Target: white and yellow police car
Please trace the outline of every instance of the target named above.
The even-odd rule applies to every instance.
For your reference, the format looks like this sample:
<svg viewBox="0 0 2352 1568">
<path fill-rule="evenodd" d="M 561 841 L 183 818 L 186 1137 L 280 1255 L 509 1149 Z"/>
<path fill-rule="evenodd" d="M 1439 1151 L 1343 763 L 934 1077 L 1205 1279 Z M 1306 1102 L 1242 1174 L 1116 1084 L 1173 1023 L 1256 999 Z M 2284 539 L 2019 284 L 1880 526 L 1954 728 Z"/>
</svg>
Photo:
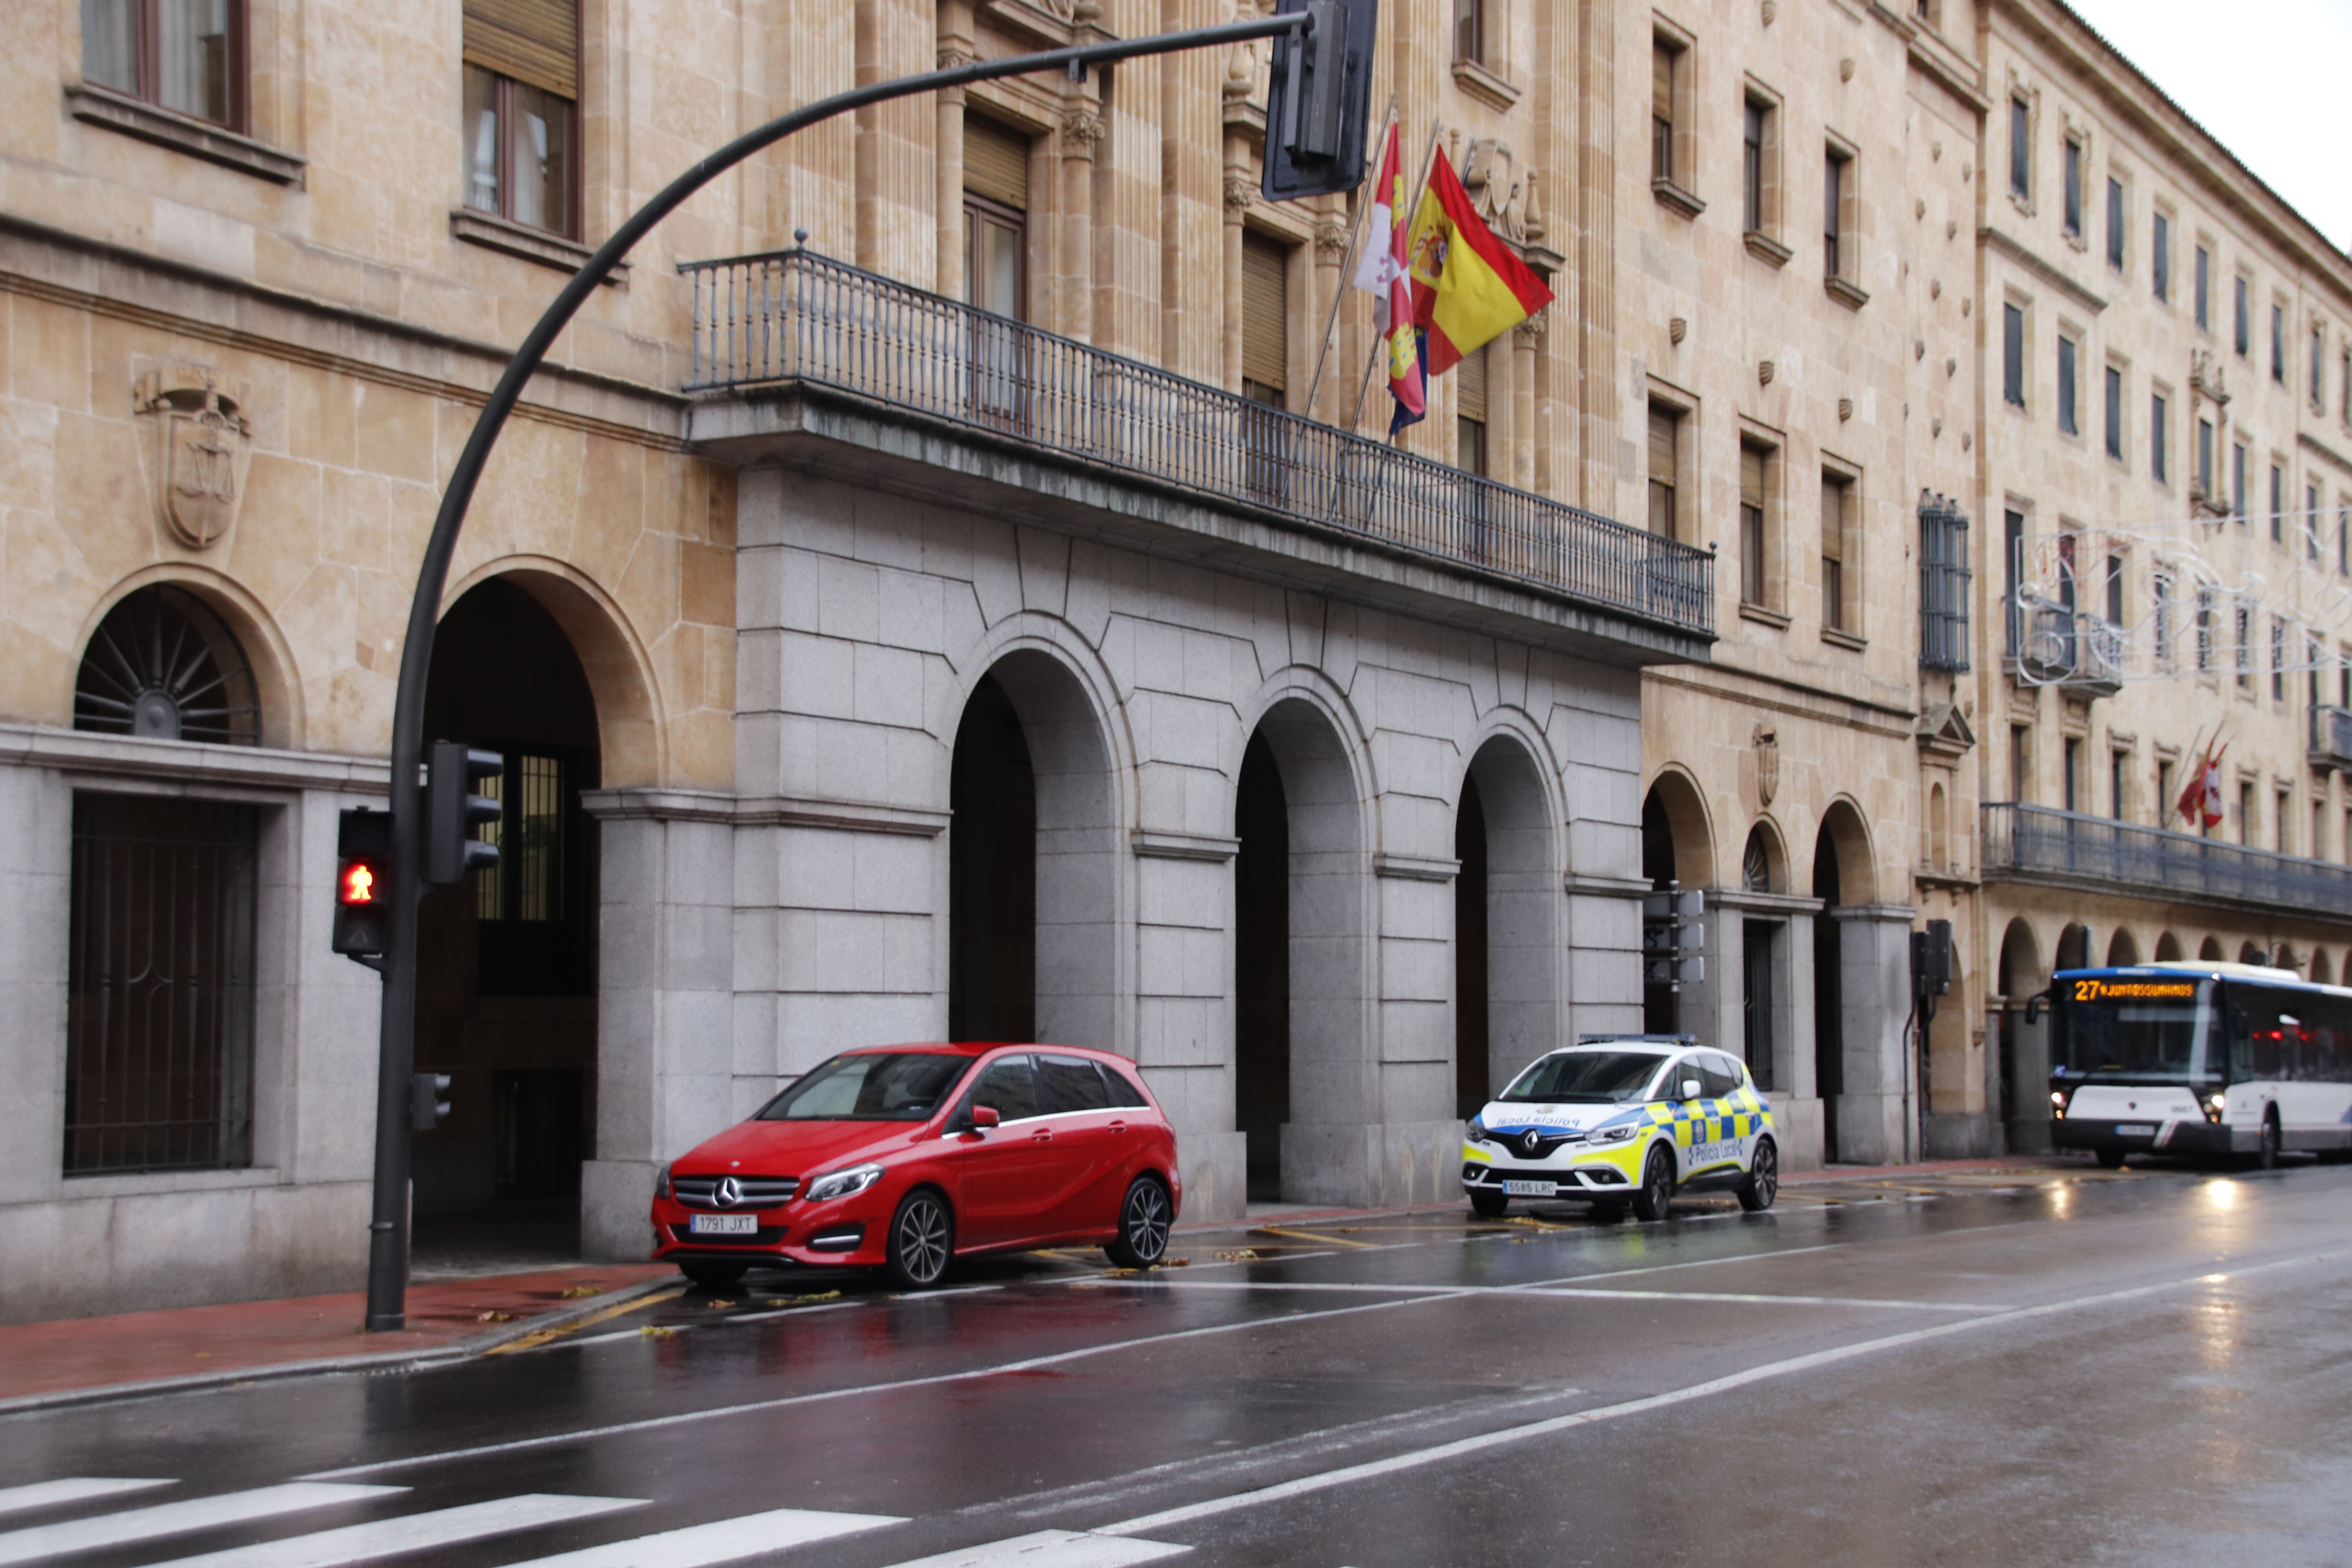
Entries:
<svg viewBox="0 0 2352 1568">
<path fill-rule="evenodd" d="M 1771 1112 L 1740 1061 L 1684 1036 L 1592 1037 L 1539 1058 L 1466 1125 L 1462 1181 L 1475 1210 L 1484 1217 L 1500 1216 L 1512 1198 L 1582 1200 L 1605 1212 L 1631 1210 L 1643 1221 L 1664 1218 L 1677 1191 L 1706 1187 L 1730 1188 L 1750 1213 L 1770 1207 L 1779 1187 L 1777 1142 Z"/>
</svg>

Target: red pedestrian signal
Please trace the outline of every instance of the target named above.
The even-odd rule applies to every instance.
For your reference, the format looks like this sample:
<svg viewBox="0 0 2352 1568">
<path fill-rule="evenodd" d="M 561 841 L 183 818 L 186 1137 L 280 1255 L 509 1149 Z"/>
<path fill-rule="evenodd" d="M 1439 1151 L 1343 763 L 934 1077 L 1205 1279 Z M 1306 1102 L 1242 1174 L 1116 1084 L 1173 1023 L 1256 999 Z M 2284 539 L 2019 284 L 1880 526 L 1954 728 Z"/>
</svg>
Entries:
<svg viewBox="0 0 2352 1568">
<path fill-rule="evenodd" d="M 353 809 L 341 812 L 338 837 L 339 866 L 331 949 L 376 968 L 389 946 L 393 892 L 391 826 L 393 819 L 389 812 Z"/>
<path fill-rule="evenodd" d="M 373 866 L 364 860 L 346 864 L 341 876 L 341 902 L 345 905 L 366 905 L 375 901 L 378 875 Z"/>
</svg>

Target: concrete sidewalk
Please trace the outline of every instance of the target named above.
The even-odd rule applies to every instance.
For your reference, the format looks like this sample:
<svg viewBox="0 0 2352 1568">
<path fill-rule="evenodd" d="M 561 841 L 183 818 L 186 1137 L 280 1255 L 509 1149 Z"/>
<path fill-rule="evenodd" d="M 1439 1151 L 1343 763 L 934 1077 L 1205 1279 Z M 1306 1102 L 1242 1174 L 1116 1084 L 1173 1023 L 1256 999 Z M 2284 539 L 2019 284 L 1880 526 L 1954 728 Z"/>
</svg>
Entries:
<svg viewBox="0 0 2352 1568">
<path fill-rule="evenodd" d="M 397 1332 L 364 1333 L 364 1292 L 151 1310 L 0 1327 L 0 1412 L 117 1395 L 362 1367 L 461 1359 L 629 1304 L 681 1279 L 667 1265 L 579 1265 L 509 1275 L 411 1283 L 406 1299 L 406 1328 Z"/>
</svg>

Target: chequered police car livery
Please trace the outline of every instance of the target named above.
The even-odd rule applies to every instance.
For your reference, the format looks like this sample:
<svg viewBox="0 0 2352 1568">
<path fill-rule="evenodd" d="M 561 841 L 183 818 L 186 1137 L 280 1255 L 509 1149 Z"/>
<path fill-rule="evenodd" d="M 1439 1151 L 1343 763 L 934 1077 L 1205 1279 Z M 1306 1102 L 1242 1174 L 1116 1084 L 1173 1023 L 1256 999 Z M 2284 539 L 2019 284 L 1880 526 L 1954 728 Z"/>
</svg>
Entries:
<svg viewBox="0 0 2352 1568">
<path fill-rule="evenodd" d="M 1481 1214 L 1498 1215 L 1512 1197 L 1579 1199 L 1611 1207 L 1630 1206 L 1643 1219 L 1662 1218 L 1675 1192 L 1699 1186 L 1729 1186 L 1750 1211 L 1769 1207 L 1778 1193 L 1777 1142 L 1770 1110 L 1741 1064 L 1721 1052 L 1696 1046 L 1687 1036 L 1591 1038 L 1538 1059 L 1500 1099 L 1490 1102 L 1466 1129 L 1462 1181 Z M 1637 1099 L 1622 1103 L 1529 1103 L 1521 1092 L 1554 1057 L 1600 1052 L 1654 1055 L 1661 1068 Z M 1695 1081 L 1701 1092 L 1686 1099 L 1682 1089 Z"/>
</svg>

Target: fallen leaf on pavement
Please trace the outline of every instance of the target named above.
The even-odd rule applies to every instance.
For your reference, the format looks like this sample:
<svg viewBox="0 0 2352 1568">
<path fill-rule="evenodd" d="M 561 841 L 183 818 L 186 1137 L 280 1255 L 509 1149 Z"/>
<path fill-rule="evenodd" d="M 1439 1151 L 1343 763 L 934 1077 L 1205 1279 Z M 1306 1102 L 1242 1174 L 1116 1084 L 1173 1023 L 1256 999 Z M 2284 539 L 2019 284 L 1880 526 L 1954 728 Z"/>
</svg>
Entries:
<svg viewBox="0 0 2352 1568">
<path fill-rule="evenodd" d="M 577 1300 L 593 1297 L 602 1293 L 601 1288 L 590 1285 L 580 1285 L 566 1289 L 560 1293 L 560 1300 Z"/>
<path fill-rule="evenodd" d="M 478 1316 L 477 1321 L 488 1323 L 505 1322 L 514 1321 L 515 1314 L 493 1310 L 484 1311 Z"/>
</svg>

